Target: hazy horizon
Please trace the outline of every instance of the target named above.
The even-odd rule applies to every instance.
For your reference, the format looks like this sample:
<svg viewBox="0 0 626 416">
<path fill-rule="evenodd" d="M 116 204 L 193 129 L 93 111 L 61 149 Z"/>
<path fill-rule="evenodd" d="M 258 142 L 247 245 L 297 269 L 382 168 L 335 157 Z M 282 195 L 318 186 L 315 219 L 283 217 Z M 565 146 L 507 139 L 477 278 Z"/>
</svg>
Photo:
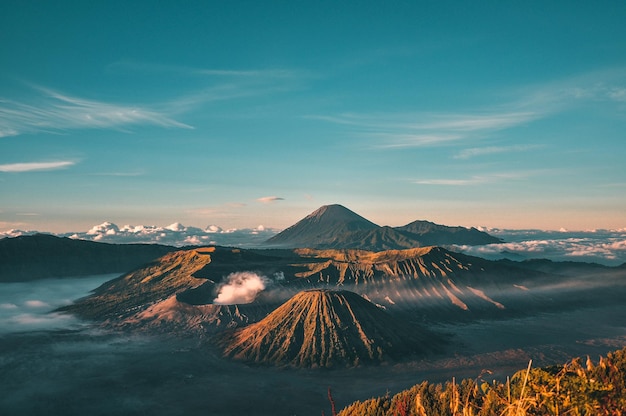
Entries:
<svg viewBox="0 0 626 416">
<path fill-rule="evenodd" d="M 451 250 L 492 260 L 507 258 L 511 260 L 521 260 L 542 258 L 557 261 L 571 261 L 594 262 L 610 266 L 615 266 L 626 263 L 626 229 L 574 231 L 570 230 L 530 230 L 480 229 L 499 239 L 503 242 L 476 246 L 462 245 L 451 246 Z M 258 248 L 269 247 L 264 243 L 282 230 L 262 227 L 235 229 L 224 229 L 215 225 L 204 227 L 197 227 L 176 223 L 164 227 L 149 225 L 128 225 L 120 226 L 106 221 L 87 230 L 62 233 L 54 233 L 37 230 L 24 231 L 20 230 L 0 231 L 0 238 L 24 236 L 42 232 L 58 236 L 107 243 L 121 244 L 130 243 L 156 243 L 174 246 L 207 245 L 236 246 L 244 248 Z"/>
</svg>

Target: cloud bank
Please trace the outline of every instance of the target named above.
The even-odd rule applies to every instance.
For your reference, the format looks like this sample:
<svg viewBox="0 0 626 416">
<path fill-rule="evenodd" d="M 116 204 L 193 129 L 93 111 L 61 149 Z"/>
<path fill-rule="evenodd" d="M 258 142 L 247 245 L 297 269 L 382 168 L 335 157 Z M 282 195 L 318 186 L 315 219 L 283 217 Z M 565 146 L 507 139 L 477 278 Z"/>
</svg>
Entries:
<svg viewBox="0 0 626 416">
<path fill-rule="evenodd" d="M 72 238 L 85 239 L 93 241 L 116 243 L 156 243 L 175 246 L 202 245 L 212 244 L 230 246 L 241 246 L 250 247 L 258 245 L 277 233 L 274 229 L 266 229 L 262 224 L 255 228 L 235 229 L 224 229 L 216 225 L 209 225 L 203 229 L 184 225 L 177 222 L 164 227 L 149 225 L 127 225 L 120 227 L 110 222 L 105 222 L 93 227 L 85 233 L 76 233 L 71 235 Z"/>
<path fill-rule="evenodd" d="M 595 262 L 615 266 L 626 262 L 626 229 L 614 230 L 597 230 L 582 232 L 554 231 L 481 229 L 504 240 L 506 242 L 481 246 L 456 246 L 456 249 L 464 253 L 490 259 L 504 259 L 521 260 L 535 258 L 544 258 L 557 261 L 576 261 Z"/>
<path fill-rule="evenodd" d="M 180 247 L 198 245 L 215 245 L 245 247 L 253 247 L 258 246 L 280 231 L 259 225 L 255 228 L 231 229 L 224 229 L 216 225 L 209 225 L 203 229 L 196 227 L 186 226 L 177 222 L 164 227 L 152 225 L 125 225 L 121 227 L 111 222 L 103 222 L 84 232 L 55 234 L 62 237 L 117 244 L 134 243 L 155 243 Z M 0 232 L 0 238 L 36 234 L 38 231 L 27 231 L 15 229 Z"/>
</svg>

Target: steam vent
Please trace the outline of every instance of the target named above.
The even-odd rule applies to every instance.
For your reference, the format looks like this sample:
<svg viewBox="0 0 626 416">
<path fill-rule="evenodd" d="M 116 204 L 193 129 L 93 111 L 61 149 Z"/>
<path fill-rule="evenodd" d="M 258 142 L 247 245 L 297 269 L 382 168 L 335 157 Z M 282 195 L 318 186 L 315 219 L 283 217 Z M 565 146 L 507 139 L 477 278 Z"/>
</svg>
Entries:
<svg viewBox="0 0 626 416">
<path fill-rule="evenodd" d="M 221 340 L 225 356 L 253 363 L 312 368 L 323 367 L 354 367 L 363 363 L 382 362 L 428 352 L 436 349 L 439 342 L 437 337 L 423 329 L 407 325 L 398 321 L 381 309 L 357 294 L 349 291 L 317 290 L 309 290 L 298 293 L 261 321 L 227 334 Z"/>
</svg>

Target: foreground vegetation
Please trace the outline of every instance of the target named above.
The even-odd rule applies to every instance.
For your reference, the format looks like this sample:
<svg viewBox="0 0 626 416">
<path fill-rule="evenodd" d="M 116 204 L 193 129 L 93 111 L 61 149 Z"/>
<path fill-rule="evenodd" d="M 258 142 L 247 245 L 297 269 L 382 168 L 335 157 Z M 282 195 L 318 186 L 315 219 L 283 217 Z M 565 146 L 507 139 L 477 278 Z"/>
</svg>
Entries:
<svg viewBox="0 0 626 416">
<path fill-rule="evenodd" d="M 513 416 L 538 415 L 615 416 L 626 414 L 626 354 L 626 348 L 607 355 L 594 364 L 589 358 L 585 360 L 575 359 L 564 365 L 533 369 L 530 362 L 527 369 L 518 372 L 505 382 L 485 381 L 489 373 L 486 371 L 475 379 L 466 379 L 459 382 L 453 380 L 444 384 L 432 384 L 426 381 L 396 395 L 370 399 L 362 402 L 355 402 L 339 412 L 339 416 L 397 416 L 480 416 L 484 415 Z"/>
</svg>

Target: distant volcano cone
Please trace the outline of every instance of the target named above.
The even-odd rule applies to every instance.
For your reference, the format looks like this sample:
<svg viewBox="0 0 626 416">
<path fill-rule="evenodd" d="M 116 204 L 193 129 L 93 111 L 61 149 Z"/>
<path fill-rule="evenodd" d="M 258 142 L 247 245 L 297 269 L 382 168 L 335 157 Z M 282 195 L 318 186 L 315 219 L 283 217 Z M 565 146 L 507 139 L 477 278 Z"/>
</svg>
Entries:
<svg viewBox="0 0 626 416">
<path fill-rule="evenodd" d="M 502 240 L 473 228 L 469 229 L 462 227 L 450 227 L 436 224 L 426 221 L 415 221 L 402 227 L 379 226 L 341 205 L 335 204 L 321 207 L 304 218 L 266 241 L 267 245 L 278 248 L 356 249 L 379 251 L 420 247 L 434 245 L 476 245 L 498 243 Z"/>
<path fill-rule="evenodd" d="M 226 356 L 250 362 L 301 367 L 351 367 L 367 362 L 379 362 L 431 351 L 438 342 L 426 331 L 402 324 L 375 305 L 355 293 L 347 291 L 309 290 L 297 294 L 261 321 L 226 335 L 221 341 Z"/>
<path fill-rule="evenodd" d="M 328 245 L 335 241 L 342 241 L 345 235 L 349 235 L 355 232 L 365 232 L 375 230 L 380 227 L 366 219 L 341 205 L 334 204 L 321 207 L 297 223 L 271 238 L 266 243 L 273 245 L 289 247 L 317 247 L 321 245 Z"/>
</svg>

